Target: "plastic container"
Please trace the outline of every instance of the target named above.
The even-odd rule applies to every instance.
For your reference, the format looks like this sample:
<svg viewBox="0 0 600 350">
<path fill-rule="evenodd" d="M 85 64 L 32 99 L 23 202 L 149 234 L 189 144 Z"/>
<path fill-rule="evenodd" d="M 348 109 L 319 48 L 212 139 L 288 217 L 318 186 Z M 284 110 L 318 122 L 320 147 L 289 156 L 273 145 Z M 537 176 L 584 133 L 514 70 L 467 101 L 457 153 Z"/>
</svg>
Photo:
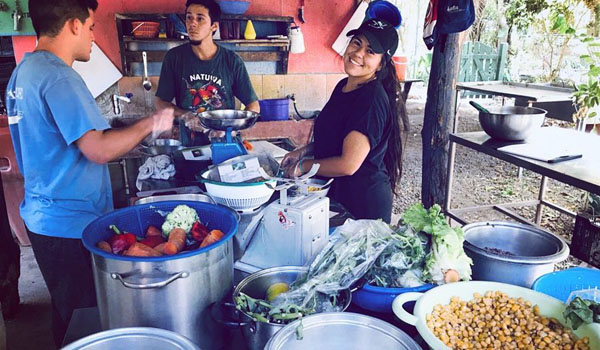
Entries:
<svg viewBox="0 0 600 350">
<path fill-rule="evenodd" d="M 436 286 L 432 284 L 426 284 L 418 287 L 408 288 L 391 288 L 381 287 L 365 284 L 363 287 L 353 292 L 352 303 L 364 309 L 376 312 L 385 313 L 392 313 L 392 303 L 397 296 L 404 293 L 413 292 L 425 292 Z"/>
<path fill-rule="evenodd" d="M 289 117 L 289 98 L 279 98 L 277 99 L 271 99 L 259 100 L 260 110 L 260 115 L 259 120 L 264 121 L 270 121 L 287 120 Z"/>
<path fill-rule="evenodd" d="M 370 3 L 368 7 L 366 12 L 366 16 L 365 20 L 373 18 L 377 18 L 386 20 L 391 24 L 397 29 L 399 28 L 402 22 L 402 18 L 401 14 L 399 10 L 396 6 L 389 2 L 384 0 L 379 0 Z"/>
<path fill-rule="evenodd" d="M 566 303 L 572 291 L 600 288 L 600 270 L 587 268 L 577 267 L 569 269 L 546 274 L 538 278 L 532 285 L 532 289 L 551 296 Z"/>
<path fill-rule="evenodd" d="M 521 298 L 539 307 L 542 316 L 555 318 L 564 325 L 566 322 L 563 315 L 566 306 L 556 299 L 542 293 L 534 291 L 528 288 L 497 282 L 470 281 L 445 284 L 432 289 L 425 293 L 404 293 L 395 299 L 393 305 L 394 314 L 404 322 L 415 326 L 420 335 L 432 350 L 451 350 L 428 328 L 426 318 L 427 314 L 431 314 L 436 304 L 447 305 L 452 297 L 457 297 L 464 301 L 472 300 L 474 293 L 484 294 L 489 291 L 500 291 L 512 298 Z M 589 349 L 600 349 L 600 324 L 583 324 L 574 333 L 578 338 L 589 337 Z M 404 310 L 403 305 L 411 301 L 417 301 L 412 315 Z"/>
<path fill-rule="evenodd" d="M 243 14 L 247 11 L 250 4 L 250 2 L 248 1 L 232 1 L 220 0 L 219 3 L 221 10 L 224 14 Z"/>
<path fill-rule="evenodd" d="M 394 63 L 394 66 L 398 80 L 403 81 L 406 79 L 406 75 L 408 59 L 406 56 L 393 56 L 392 59 Z"/>
</svg>

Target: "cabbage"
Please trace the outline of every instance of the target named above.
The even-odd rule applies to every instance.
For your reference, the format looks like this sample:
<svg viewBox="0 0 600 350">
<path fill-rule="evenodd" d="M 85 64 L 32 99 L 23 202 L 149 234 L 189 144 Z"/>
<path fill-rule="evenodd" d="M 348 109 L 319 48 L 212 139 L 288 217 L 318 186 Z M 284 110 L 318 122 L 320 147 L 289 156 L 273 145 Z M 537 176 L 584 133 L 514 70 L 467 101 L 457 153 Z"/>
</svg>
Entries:
<svg viewBox="0 0 600 350">
<path fill-rule="evenodd" d="M 464 233 L 460 227 L 453 228 L 449 226 L 444 215 L 441 212 L 441 207 L 436 204 L 428 210 L 424 208 L 422 204 L 418 203 L 410 207 L 403 215 L 403 221 L 418 231 L 422 231 L 432 236 L 432 247 L 426 259 L 423 277 L 426 281 L 435 283 L 439 285 L 446 283 L 445 277 L 448 270 L 453 270 L 457 272 L 460 280 L 470 280 L 472 260 L 465 254 L 463 247 L 464 237 Z"/>
<path fill-rule="evenodd" d="M 177 205 L 167 216 L 165 221 L 162 226 L 162 231 L 164 236 L 168 237 L 168 236 L 172 229 L 176 228 L 180 228 L 186 231 L 186 235 L 190 231 L 194 223 L 199 220 L 197 213 L 194 209 L 186 205 Z"/>
</svg>

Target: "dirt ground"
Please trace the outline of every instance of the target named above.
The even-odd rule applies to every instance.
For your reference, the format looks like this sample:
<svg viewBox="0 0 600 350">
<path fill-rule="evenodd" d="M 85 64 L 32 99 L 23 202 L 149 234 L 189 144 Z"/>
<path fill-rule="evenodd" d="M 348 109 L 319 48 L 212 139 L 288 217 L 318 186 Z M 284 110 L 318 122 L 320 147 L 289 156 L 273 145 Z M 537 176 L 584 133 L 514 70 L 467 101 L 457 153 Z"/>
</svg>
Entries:
<svg viewBox="0 0 600 350">
<path fill-rule="evenodd" d="M 518 167 L 495 158 L 462 146 L 457 146 L 451 208 L 461 208 L 479 205 L 515 202 L 537 199 L 542 176 L 524 169 L 520 179 L 518 173 Z M 416 91 L 409 96 L 407 107 L 411 124 L 411 131 L 408 136 L 403 163 L 403 173 L 400 185 L 400 194 L 396 199 L 394 206 L 395 216 L 400 214 L 413 203 L 420 202 L 422 146 L 421 133 L 425 103 L 419 96 L 423 96 L 422 88 L 416 87 Z M 546 200 L 574 212 L 579 212 L 583 210 L 587 193 L 574 187 L 549 179 L 545 196 Z M 557 211 L 545 208 L 543 212 L 542 227 L 570 241 L 574 224 L 574 219 Z M 468 104 L 468 100 L 462 99 L 459 108 L 459 132 L 481 131 L 477 111 Z M 482 210 L 470 213 L 464 217 L 469 222 L 500 220 L 515 221 L 501 213 L 491 210 Z M 516 212 L 528 219 L 534 219 L 536 206 L 513 208 Z M 571 257 L 557 268 L 564 268 L 582 264 L 578 259 Z M 477 101 L 484 106 L 499 105 L 499 100 L 486 99 Z M 549 120 L 548 123 L 563 127 L 575 127 L 566 123 Z"/>
</svg>

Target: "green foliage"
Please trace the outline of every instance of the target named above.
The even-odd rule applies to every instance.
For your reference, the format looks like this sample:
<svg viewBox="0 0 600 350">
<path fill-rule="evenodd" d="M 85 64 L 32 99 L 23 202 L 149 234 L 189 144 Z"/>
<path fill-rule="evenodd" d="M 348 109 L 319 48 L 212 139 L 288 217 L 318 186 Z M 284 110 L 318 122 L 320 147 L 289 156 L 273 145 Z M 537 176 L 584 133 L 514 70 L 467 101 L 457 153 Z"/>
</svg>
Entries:
<svg viewBox="0 0 600 350">
<path fill-rule="evenodd" d="M 597 38 L 595 38 L 583 35 L 580 38 L 582 42 L 587 44 L 587 49 L 588 53 L 580 56 L 580 58 L 584 63 L 589 65 L 587 76 L 587 82 L 577 85 L 574 95 L 576 103 L 578 104 L 580 109 L 575 117 L 582 118 L 588 117 L 591 118 L 596 116 L 596 112 L 590 110 L 600 105 L 600 43 Z"/>
<path fill-rule="evenodd" d="M 510 26 L 514 26 L 521 31 L 527 30 L 530 24 L 534 22 L 535 17 L 542 11 L 548 7 L 546 0 L 512 0 L 508 2 L 508 6 L 506 9 L 507 24 Z"/>
<path fill-rule="evenodd" d="M 428 82 L 429 81 L 430 71 L 432 63 L 432 53 L 427 53 L 427 54 L 420 56 L 417 62 L 417 65 L 415 77 L 417 79 L 421 79 L 426 82 Z"/>
</svg>

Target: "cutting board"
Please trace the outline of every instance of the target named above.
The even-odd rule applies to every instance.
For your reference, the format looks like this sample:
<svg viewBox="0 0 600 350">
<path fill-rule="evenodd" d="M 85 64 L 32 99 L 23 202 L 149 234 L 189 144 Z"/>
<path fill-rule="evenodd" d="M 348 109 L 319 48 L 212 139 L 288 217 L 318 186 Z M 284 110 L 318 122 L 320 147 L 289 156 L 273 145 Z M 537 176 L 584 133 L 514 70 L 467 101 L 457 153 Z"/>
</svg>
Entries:
<svg viewBox="0 0 600 350">
<path fill-rule="evenodd" d="M 97 45 L 93 42 L 90 60 L 87 62 L 74 61 L 72 68 L 79 73 L 85 82 L 95 99 L 107 89 L 118 81 L 123 76 L 117 68 Z"/>
<path fill-rule="evenodd" d="M 347 35 L 348 32 L 359 27 L 362 23 L 365 17 L 368 6 L 368 2 L 362 0 L 361 2 L 352 16 L 341 32 L 338 37 L 333 44 L 332 47 L 340 56 L 342 56 L 348 44 L 350 39 Z"/>
<path fill-rule="evenodd" d="M 560 162 L 561 158 L 565 159 L 578 156 L 581 157 L 582 153 L 575 147 L 562 144 L 551 145 L 547 143 L 526 143 L 524 144 L 518 144 L 501 147 L 497 150 L 508 153 L 532 159 L 551 163 Z"/>
<path fill-rule="evenodd" d="M 277 159 L 282 158 L 289 152 L 286 150 L 267 141 L 262 140 L 258 141 L 250 141 L 253 147 L 252 151 L 249 151 L 250 154 L 265 153 L 270 154 L 273 158 Z"/>
</svg>

